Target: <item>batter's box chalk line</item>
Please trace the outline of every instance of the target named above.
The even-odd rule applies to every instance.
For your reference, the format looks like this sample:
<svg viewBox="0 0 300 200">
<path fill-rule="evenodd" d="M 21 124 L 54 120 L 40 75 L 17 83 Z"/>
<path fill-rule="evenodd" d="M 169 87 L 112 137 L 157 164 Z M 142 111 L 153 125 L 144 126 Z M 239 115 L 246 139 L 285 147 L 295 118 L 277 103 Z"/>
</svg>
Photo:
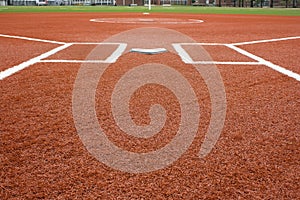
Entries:
<svg viewBox="0 0 300 200">
<path fill-rule="evenodd" d="M 271 62 L 264 59 L 238 47 L 234 44 L 225 44 L 213 43 L 215 44 L 207 43 L 176 43 L 171 45 L 173 45 L 173 47 L 181 58 L 184 63 L 191 64 L 204 64 L 211 65 L 209 64 L 230 65 L 261 65 L 266 66 L 278 72 L 294 79 L 298 81 L 300 81 L 300 75 L 290 70 L 284 68 L 278 65 L 276 65 Z M 189 45 L 194 46 L 199 45 L 203 46 L 207 45 L 211 45 L 215 46 L 222 45 L 227 47 L 255 61 L 256 62 L 236 62 L 228 61 L 230 62 L 208 61 L 194 61 L 189 54 L 183 47 L 185 45 Z M 280 41 L 292 39 L 299 39 L 300 37 L 292 37 L 288 38 L 284 38 L 268 40 L 262 40 L 261 43 L 270 42 Z M 241 45 L 248 44 L 255 44 L 260 42 L 258 41 L 252 41 L 254 42 L 236 43 L 237 44 Z"/>
<path fill-rule="evenodd" d="M 42 39 L 19 36 L 12 35 L 0 34 L 0 37 L 38 42 L 62 45 L 51 50 L 12 67 L 0 72 L 0 80 L 2 80 L 33 65 L 37 63 L 109 63 L 107 64 L 116 62 L 121 55 L 126 51 L 127 44 L 123 43 L 114 43 L 80 42 L 65 42 Z M 282 67 L 244 50 L 237 46 L 252 44 L 264 43 L 300 39 L 300 36 L 293 36 L 295 37 L 290 37 L 262 40 L 234 43 L 229 44 L 215 43 L 179 43 L 171 44 L 184 63 L 191 64 L 199 64 L 208 65 L 212 64 L 225 65 L 261 65 L 266 66 L 280 73 L 290 77 L 300 82 L 300 75 L 294 72 L 289 70 Z M 254 62 L 236 62 L 230 61 L 226 62 L 214 61 L 194 61 L 184 48 L 182 46 L 184 45 L 199 45 L 206 46 L 204 45 L 215 46 L 225 46 L 237 52 L 254 60 Z M 73 45 L 118 45 L 114 52 L 104 60 L 55 60 L 45 59 Z M 150 49 L 143 49 L 135 48 L 130 50 L 133 52 L 138 52 L 150 54 L 160 53 L 165 51 L 164 48 Z"/>
<path fill-rule="evenodd" d="M 97 45 L 118 45 L 118 47 L 104 60 L 58 60 L 54 59 L 42 60 L 39 62 L 48 63 L 106 63 L 108 64 L 116 62 L 117 60 L 124 52 L 126 50 L 127 44 L 123 43 L 69 43 L 72 45 L 92 45 L 90 44 Z"/>
</svg>

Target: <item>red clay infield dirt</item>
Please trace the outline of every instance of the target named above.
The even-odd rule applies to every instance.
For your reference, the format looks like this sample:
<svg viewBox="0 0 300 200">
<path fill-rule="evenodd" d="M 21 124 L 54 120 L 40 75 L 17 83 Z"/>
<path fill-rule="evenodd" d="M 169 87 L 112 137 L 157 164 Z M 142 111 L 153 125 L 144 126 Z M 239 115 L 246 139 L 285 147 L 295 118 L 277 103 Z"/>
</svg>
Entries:
<svg viewBox="0 0 300 200">
<path fill-rule="evenodd" d="M 115 144 L 128 151 L 140 153 L 160 149 L 171 141 L 180 125 L 180 104 L 172 92 L 165 87 L 153 84 L 149 84 L 136 91 L 132 97 L 129 106 L 130 113 L 135 124 L 146 125 L 150 123 L 148 112 L 150 105 L 159 104 L 165 108 L 167 113 L 166 123 L 161 132 L 148 139 L 135 138 L 122 132 L 115 123 L 111 113 L 110 98 L 114 85 L 126 71 L 135 66 L 147 62 L 160 62 L 172 67 L 188 80 L 198 99 L 201 114 L 198 131 L 190 147 L 180 158 L 167 167 L 160 170 L 144 173 L 128 173 L 114 169 L 100 162 L 89 153 L 78 136 L 72 113 L 72 91 L 81 63 L 37 63 L 0 81 L 0 199 L 242 199 L 299 199 L 300 189 L 300 82 L 261 64 L 256 66 L 250 63 L 256 61 L 225 46 L 207 46 L 206 49 L 214 61 L 249 62 L 249 64 L 235 64 L 217 65 L 225 86 L 227 106 L 225 123 L 220 136 L 213 150 L 205 158 L 199 158 L 198 153 L 207 131 L 212 111 L 208 88 L 200 74 L 190 65 L 182 63 L 178 55 L 169 52 L 156 55 L 142 55 L 134 52 L 124 55 L 103 74 L 96 91 L 96 112 L 99 123 L 107 133 L 107 137 Z M 199 43 L 233 43 L 300 36 L 300 17 L 234 15 L 151 14 L 147 16 L 140 14 L 77 13 L 59 14 L 39 14 L 0 14 L 0 34 L 19 36 L 64 42 L 100 42 L 117 33 L 141 27 L 162 27 L 172 29 L 189 36 Z M 300 38 L 290 40 L 242 45 L 238 47 L 275 64 L 300 74 Z M 55 44 L 0 37 L 0 71 L 7 69 L 59 46 Z M 205 23 L 195 24 L 114 24 L 89 22 L 94 18 L 145 18 L 153 18 L 202 19 Z M 93 44 L 88 45 L 73 45 L 46 59 L 74 59 L 83 60 L 93 48 Z"/>
</svg>

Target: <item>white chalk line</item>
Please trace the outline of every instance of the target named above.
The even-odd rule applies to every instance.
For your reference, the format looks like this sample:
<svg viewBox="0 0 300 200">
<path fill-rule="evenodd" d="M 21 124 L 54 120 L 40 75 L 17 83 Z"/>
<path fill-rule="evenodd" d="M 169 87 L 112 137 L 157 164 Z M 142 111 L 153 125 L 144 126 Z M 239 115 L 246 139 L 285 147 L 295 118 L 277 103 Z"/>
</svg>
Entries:
<svg viewBox="0 0 300 200">
<path fill-rule="evenodd" d="M 276 38 L 278 39 L 261 40 L 244 42 L 227 44 L 217 43 L 180 43 L 172 44 L 177 53 L 181 57 L 182 61 L 188 64 L 208 64 L 231 65 L 264 65 L 276 71 L 300 81 L 300 75 L 264 59 L 235 46 L 262 43 L 270 42 L 274 42 L 287 40 L 300 39 L 300 36 L 294 36 L 296 37 Z M 10 35 L 0 34 L 0 37 L 19 39 L 33 41 L 48 43 L 61 44 L 63 45 L 41 55 L 15 66 L 1 72 L 0 73 L 0 81 L 7 77 L 32 65 L 39 62 L 50 63 L 107 63 L 111 63 L 115 62 L 122 54 L 125 51 L 127 44 L 121 43 L 108 43 L 86 42 L 76 42 L 68 43 L 41 39 Z M 182 45 L 195 45 L 226 46 L 236 51 L 241 54 L 259 62 L 238 62 L 202 61 L 194 61 L 189 55 L 182 47 Z M 42 60 L 74 44 L 79 45 L 119 45 L 119 47 L 114 51 L 112 55 L 105 60 Z"/>
<path fill-rule="evenodd" d="M 15 39 L 19 39 L 31 41 L 41 42 L 48 43 L 59 44 L 63 45 L 67 43 L 64 42 L 62 42 L 56 41 L 48 40 L 33 38 L 26 37 L 20 36 L 14 36 L 10 35 L 0 34 L 0 37 L 10 38 Z"/>
<path fill-rule="evenodd" d="M 125 50 L 127 46 L 127 44 L 123 43 L 97 43 L 100 45 L 119 45 L 117 49 L 108 57 L 104 60 L 70 60 L 56 59 L 42 60 L 39 62 L 46 63 L 107 63 L 107 64 L 116 62 L 118 58 L 122 55 Z M 73 42 L 72 45 L 74 44 Z"/>
<path fill-rule="evenodd" d="M 125 44 L 123 43 L 109 42 L 71 42 L 72 45 L 116 45 Z"/>
<path fill-rule="evenodd" d="M 194 64 L 209 65 L 263 65 L 263 63 L 257 62 L 242 62 L 236 61 L 238 62 L 230 61 L 193 61 L 195 62 L 191 62 L 190 64 Z"/>
<path fill-rule="evenodd" d="M 114 63 L 122 54 L 125 50 L 127 46 L 127 44 L 123 43 L 101 43 L 103 44 L 108 44 L 119 45 L 117 49 L 108 57 L 104 60 L 54 60 L 42 60 L 56 53 L 73 45 L 75 44 L 73 43 L 66 43 L 66 44 L 51 50 L 47 52 L 20 64 L 12 67 L 0 72 L 0 80 L 2 80 L 34 64 L 39 63 L 109 63 Z"/>
<path fill-rule="evenodd" d="M 104 60 L 41 60 L 40 63 L 96 63 L 94 64 L 101 63 L 108 63 Z"/>
<path fill-rule="evenodd" d="M 232 43 L 179 43 L 177 44 L 192 46 L 196 45 L 209 46 L 225 46 L 229 44 L 237 46 L 244 45 L 254 44 L 263 43 L 274 42 L 290 40 L 300 39 L 300 36 L 295 36 L 291 37 L 288 37 L 272 39 L 261 40 L 251 41 L 244 42 Z"/>
<path fill-rule="evenodd" d="M 259 41 L 251 41 L 253 42 L 238 43 L 230 44 L 226 44 L 214 43 L 212 44 L 219 45 L 223 45 L 231 49 L 236 51 L 241 54 L 246 56 L 258 62 L 229 62 L 207 61 L 194 61 L 182 46 L 186 45 L 187 46 L 192 46 L 199 45 L 203 46 L 207 45 L 211 45 L 211 43 L 178 43 L 172 44 L 173 47 L 181 58 L 181 59 L 184 63 L 191 64 L 209 64 L 230 65 L 263 65 L 268 67 L 280 73 L 288 76 L 295 79 L 295 80 L 300 81 L 300 75 L 290 70 L 286 69 L 282 67 L 255 55 L 240 48 L 236 47 L 236 44 L 242 45 L 259 43 Z M 265 42 L 269 41 L 272 42 L 279 41 L 296 39 L 300 39 L 300 35 L 295 37 L 281 38 L 269 40 L 261 40 L 261 42 Z"/>
<path fill-rule="evenodd" d="M 243 62 L 219 61 L 194 61 L 196 62 L 191 62 L 187 64 L 198 64 L 209 65 L 213 64 L 218 65 L 263 65 L 263 63 L 255 62 Z M 97 64 L 106 63 L 114 63 L 104 60 L 41 60 L 40 63 L 93 63 Z"/>
<path fill-rule="evenodd" d="M 107 42 L 102 43 L 98 42 L 70 42 L 70 43 L 48 40 L 18 36 L 8 35 L 4 34 L 0 34 L 0 37 L 25 40 L 32 41 L 47 43 L 57 44 L 61 44 L 63 46 L 60 46 L 40 55 L 29 60 L 0 72 L 0 81 L 36 63 L 112 63 L 116 61 L 122 54 L 125 50 L 127 46 L 127 44 L 123 43 L 111 43 Z M 119 45 L 117 49 L 107 58 L 104 60 L 82 60 L 84 61 L 76 60 L 42 60 L 58 52 L 71 46 L 73 45 Z"/>
<path fill-rule="evenodd" d="M 261 40 L 253 41 L 243 42 L 235 43 L 231 43 L 231 45 L 237 46 L 244 45 L 253 44 L 264 43 L 273 42 L 284 41 L 289 40 L 300 39 L 300 36 L 294 36 L 296 37 L 291 37 L 279 38 L 275 39 Z"/>
<path fill-rule="evenodd" d="M 241 54 L 253 59 L 274 70 L 288 76 L 297 80 L 298 81 L 300 81 L 300 75 L 292 71 L 286 69 L 278 65 L 276 65 L 262 58 L 257 56 L 231 44 L 226 45 L 226 46 L 240 53 Z"/>
<path fill-rule="evenodd" d="M 178 54 L 181 58 L 184 63 L 189 64 L 198 64 L 209 65 L 213 64 L 220 65 L 262 65 L 262 63 L 258 62 L 243 62 L 225 61 L 194 61 L 182 46 L 181 43 L 175 43 L 177 44 L 172 44 L 174 48 Z M 185 45 L 190 45 L 187 43 L 182 43 Z M 191 44 L 195 45 L 192 43 L 191 43 Z"/>
<path fill-rule="evenodd" d="M 43 59 L 48 57 L 72 45 L 70 44 L 65 44 L 61 46 L 60 46 L 45 53 L 31 59 L 27 61 L 13 67 L 12 67 L 0 72 L 0 80 L 4 80 L 3 79 L 8 77 L 30 66 L 39 62 Z"/>
<path fill-rule="evenodd" d="M 189 46 L 195 46 L 199 45 L 204 46 L 223 46 L 226 44 L 222 43 L 174 43 L 176 46 L 176 44 L 180 44 L 182 46 L 186 46 L 184 45 Z"/>
<path fill-rule="evenodd" d="M 108 63 L 113 63 L 117 61 L 117 60 L 122 54 L 125 50 L 127 46 L 128 45 L 124 43 L 120 43 L 118 47 L 105 61 Z"/>
<path fill-rule="evenodd" d="M 183 62 L 189 64 L 193 64 L 194 62 L 193 60 L 185 50 L 180 43 L 175 43 L 177 44 L 172 44 L 173 47 L 181 58 Z M 187 44 L 186 42 L 185 44 Z"/>
</svg>

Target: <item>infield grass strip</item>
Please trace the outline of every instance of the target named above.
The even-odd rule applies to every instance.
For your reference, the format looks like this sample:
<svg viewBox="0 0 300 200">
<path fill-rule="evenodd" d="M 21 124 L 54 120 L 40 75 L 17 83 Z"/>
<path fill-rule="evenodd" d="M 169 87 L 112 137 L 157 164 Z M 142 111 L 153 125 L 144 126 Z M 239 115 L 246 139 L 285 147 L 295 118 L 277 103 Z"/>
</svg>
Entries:
<svg viewBox="0 0 300 200">
<path fill-rule="evenodd" d="M 54 12 L 119 12 L 140 12 L 163 13 L 176 13 L 213 14 L 246 14 L 269 15 L 294 16 L 300 16 L 300 8 L 244 8 L 222 7 L 204 7 L 182 6 L 173 6 L 169 7 L 157 6 L 153 6 L 151 11 L 148 11 L 148 8 L 144 6 L 128 7 L 130 6 L 0 6 L 0 13 L 20 13 L 45 12 L 49 13 Z"/>
</svg>

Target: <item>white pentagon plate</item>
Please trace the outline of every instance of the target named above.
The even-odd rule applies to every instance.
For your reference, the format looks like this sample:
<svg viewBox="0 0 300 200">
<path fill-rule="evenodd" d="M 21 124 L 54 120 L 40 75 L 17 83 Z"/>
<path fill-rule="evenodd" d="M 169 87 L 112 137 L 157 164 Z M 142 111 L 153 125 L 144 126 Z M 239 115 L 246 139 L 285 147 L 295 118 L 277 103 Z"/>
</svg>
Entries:
<svg viewBox="0 0 300 200">
<path fill-rule="evenodd" d="M 145 54 L 157 54 L 167 52 L 167 49 L 163 48 L 155 48 L 151 49 L 137 48 L 133 48 L 129 51 L 131 52 L 135 52 Z"/>
</svg>

